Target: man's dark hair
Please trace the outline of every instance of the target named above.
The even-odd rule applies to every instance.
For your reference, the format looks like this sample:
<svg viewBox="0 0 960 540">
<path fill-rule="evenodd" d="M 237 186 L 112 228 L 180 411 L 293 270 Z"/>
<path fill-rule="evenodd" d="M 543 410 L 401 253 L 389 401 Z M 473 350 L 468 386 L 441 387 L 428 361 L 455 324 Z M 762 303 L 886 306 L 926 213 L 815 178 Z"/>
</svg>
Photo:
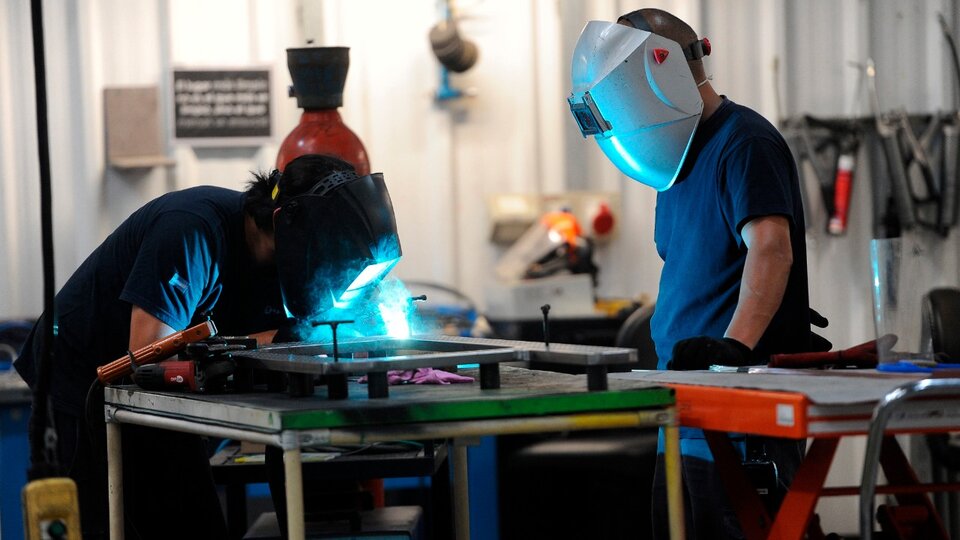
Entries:
<svg viewBox="0 0 960 540">
<path fill-rule="evenodd" d="M 697 34 L 687 23 L 670 13 L 659 9 L 651 8 L 645 8 L 622 15 L 617 22 L 623 25 L 648 31 L 679 43 L 682 48 L 688 47 L 698 40 Z M 702 59 L 687 61 L 695 81 L 700 84 L 706 77 Z M 646 22 L 646 28 L 641 27 L 633 22 L 639 18 Z"/>
<path fill-rule="evenodd" d="M 266 232 L 273 232 L 273 211 L 290 199 L 309 191 L 321 180 L 336 171 L 355 171 L 354 165 L 333 156 L 317 154 L 309 154 L 298 157 L 287 164 L 282 173 L 276 170 L 270 173 L 258 172 L 253 174 L 254 179 L 248 184 L 244 205 L 244 212 L 251 216 L 259 229 Z M 277 187 L 275 200 L 273 193 Z"/>
</svg>

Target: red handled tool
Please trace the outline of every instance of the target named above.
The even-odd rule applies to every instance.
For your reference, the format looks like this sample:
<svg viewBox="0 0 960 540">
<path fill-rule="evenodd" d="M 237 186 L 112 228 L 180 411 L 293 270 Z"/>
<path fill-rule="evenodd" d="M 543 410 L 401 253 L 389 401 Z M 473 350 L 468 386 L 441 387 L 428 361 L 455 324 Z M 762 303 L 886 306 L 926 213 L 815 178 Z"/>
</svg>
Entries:
<svg viewBox="0 0 960 540">
<path fill-rule="evenodd" d="M 878 350 L 887 350 L 892 348 L 897 339 L 894 335 L 888 334 L 879 338 L 840 351 L 781 354 L 775 354 L 770 356 L 768 367 L 781 368 L 814 368 L 837 367 L 874 368 L 878 366 Z"/>
<path fill-rule="evenodd" d="M 149 390 L 182 390 L 203 393 L 218 393 L 225 389 L 230 375 L 234 374 L 236 365 L 230 354 L 235 351 L 256 349 L 257 345 L 256 339 L 247 336 L 227 337 L 220 336 L 188 344 L 178 360 L 169 360 L 138 366 L 132 374 L 133 382 L 142 388 Z"/>
<path fill-rule="evenodd" d="M 110 384 L 123 377 L 132 374 L 137 367 L 147 364 L 155 363 L 169 357 L 183 349 L 187 344 L 199 341 L 217 334 L 217 330 L 212 320 L 208 320 L 204 322 L 156 341 L 110 363 L 97 368 L 97 376 L 100 382 L 105 385 Z"/>
</svg>

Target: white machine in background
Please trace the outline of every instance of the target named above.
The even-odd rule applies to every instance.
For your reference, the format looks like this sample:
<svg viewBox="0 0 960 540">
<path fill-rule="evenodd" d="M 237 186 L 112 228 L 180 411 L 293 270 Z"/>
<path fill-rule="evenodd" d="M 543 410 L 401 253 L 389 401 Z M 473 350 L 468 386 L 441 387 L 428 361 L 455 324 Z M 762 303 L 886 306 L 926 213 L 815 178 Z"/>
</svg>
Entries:
<svg viewBox="0 0 960 540">
<path fill-rule="evenodd" d="M 492 320 L 533 320 L 542 318 L 541 305 L 550 304 L 550 317 L 578 318 L 602 316 L 595 308 L 593 280 L 589 274 L 566 274 L 535 279 L 521 280 L 504 283 L 498 282 L 487 287 L 486 292 L 487 309 L 486 316 Z"/>
<path fill-rule="evenodd" d="M 502 257 L 496 268 L 498 282 L 486 288 L 487 316 L 492 319 L 509 320 L 527 320 L 541 318 L 540 306 L 550 304 L 550 315 L 561 317 L 595 317 L 595 291 L 597 268 L 592 261 L 593 241 L 584 237 L 578 221 L 572 212 L 565 209 L 544 214 L 529 227 Z"/>
</svg>

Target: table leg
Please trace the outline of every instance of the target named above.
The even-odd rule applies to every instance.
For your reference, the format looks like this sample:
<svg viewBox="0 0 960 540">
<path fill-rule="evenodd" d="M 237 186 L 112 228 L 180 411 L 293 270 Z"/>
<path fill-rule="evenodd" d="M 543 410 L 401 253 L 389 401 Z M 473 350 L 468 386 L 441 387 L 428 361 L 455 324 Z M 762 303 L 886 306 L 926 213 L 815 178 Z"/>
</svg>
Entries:
<svg viewBox="0 0 960 540">
<path fill-rule="evenodd" d="M 771 520 L 755 488 L 750 481 L 742 465 L 742 459 L 726 432 L 721 432 L 705 430 L 704 434 L 716 464 L 716 469 L 727 497 L 736 514 L 745 538 L 752 540 L 767 538 L 770 530 Z"/>
<path fill-rule="evenodd" d="M 287 521 L 288 539 L 301 540 L 305 538 L 305 530 L 302 481 L 302 473 L 301 452 L 299 448 L 284 449 L 283 457 L 285 481 L 285 489 L 287 512 Z"/>
<path fill-rule="evenodd" d="M 664 426 L 665 458 L 665 471 L 667 494 L 669 527 L 670 527 L 670 539 L 685 539 L 685 523 L 683 503 L 682 480 L 680 463 L 679 434 L 679 428 L 671 422 L 671 425 Z"/>
<path fill-rule="evenodd" d="M 839 443 L 839 437 L 819 438 L 814 439 L 798 469 L 776 516 L 771 531 L 770 538 L 799 539 L 808 531 L 809 523 L 823 487 Z"/>
<path fill-rule="evenodd" d="M 106 422 L 106 431 L 108 476 L 109 517 L 109 531 L 111 540 L 124 540 L 123 493 L 121 433 L 120 424 L 116 422 Z"/>
<path fill-rule="evenodd" d="M 888 435 L 883 438 L 881 448 L 880 463 L 889 484 L 899 486 L 916 486 L 921 484 L 913 468 L 894 435 Z M 895 496 L 898 504 L 902 506 L 917 506 L 925 509 L 928 517 L 926 521 L 927 533 L 931 535 L 936 534 L 940 538 L 948 538 L 947 532 L 941 517 L 927 495 L 923 493 L 896 493 Z"/>
<path fill-rule="evenodd" d="M 469 498 L 467 446 L 460 441 L 454 439 L 453 443 L 454 487 L 454 512 L 456 540 L 469 540 L 470 536 L 469 519 Z"/>
</svg>

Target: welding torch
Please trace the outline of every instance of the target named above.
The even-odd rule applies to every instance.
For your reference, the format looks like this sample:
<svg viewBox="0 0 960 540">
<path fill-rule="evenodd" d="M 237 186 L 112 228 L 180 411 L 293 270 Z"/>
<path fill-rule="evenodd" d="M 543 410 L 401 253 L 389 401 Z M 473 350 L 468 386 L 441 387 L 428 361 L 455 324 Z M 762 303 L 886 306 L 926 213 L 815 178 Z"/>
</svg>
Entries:
<svg viewBox="0 0 960 540">
<path fill-rule="evenodd" d="M 128 351 L 127 355 L 103 366 L 97 367 L 97 377 L 102 384 L 108 385 L 127 375 L 131 375 L 137 367 L 147 364 L 158 362 L 184 349 L 187 344 L 197 342 L 215 335 L 218 330 L 211 319 L 184 330 L 170 335 L 134 351 Z"/>
</svg>

